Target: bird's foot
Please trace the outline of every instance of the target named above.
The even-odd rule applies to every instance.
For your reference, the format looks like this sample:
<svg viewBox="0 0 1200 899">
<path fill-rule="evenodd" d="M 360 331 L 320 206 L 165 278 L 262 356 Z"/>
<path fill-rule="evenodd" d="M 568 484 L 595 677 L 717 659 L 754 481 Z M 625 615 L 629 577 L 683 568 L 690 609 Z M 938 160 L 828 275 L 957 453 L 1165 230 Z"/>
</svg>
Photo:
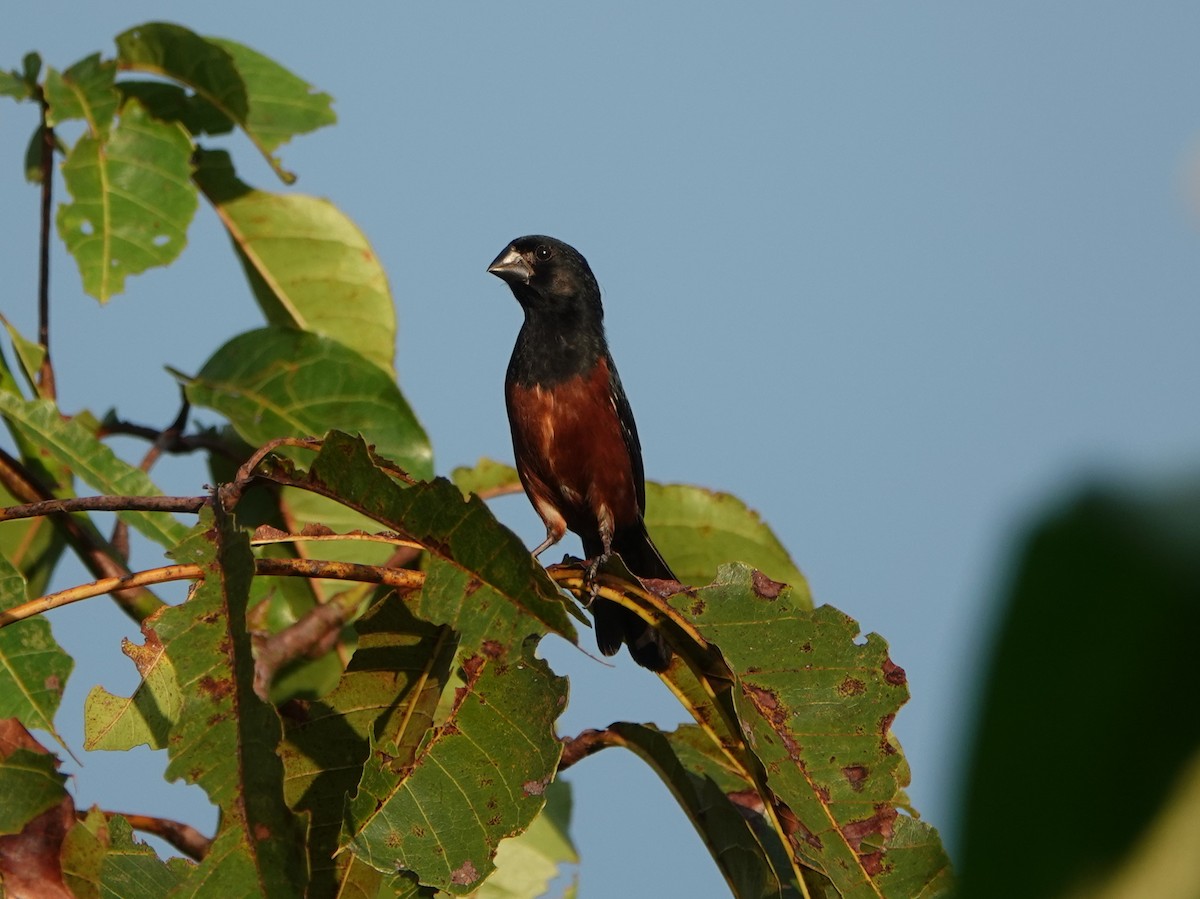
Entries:
<svg viewBox="0 0 1200 899">
<path fill-rule="evenodd" d="M 607 551 L 587 561 L 584 571 L 584 583 L 587 589 L 587 598 L 585 602 L 585 606 L 590 604 L 597 596 L 598 586 L 597 578 L 600 570 L 612 555 L 612 551 Z"/>
</svg>

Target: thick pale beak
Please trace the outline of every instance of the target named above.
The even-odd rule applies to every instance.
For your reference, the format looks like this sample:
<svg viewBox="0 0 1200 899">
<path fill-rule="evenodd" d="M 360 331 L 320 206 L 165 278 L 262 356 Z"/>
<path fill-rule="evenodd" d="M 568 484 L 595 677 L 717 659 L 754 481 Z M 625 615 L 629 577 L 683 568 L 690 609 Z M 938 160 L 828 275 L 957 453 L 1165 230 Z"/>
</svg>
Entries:
<svg viewBox="0 0 1200 899">
<path fill-rule="evenodd" d="M 533 274 L 533 270 L 525 259 L 514 249 L 514 248 L 508 247 L 489 266 L 487 271 L 492 274 L 511 284 L 519 283 L 528 284 Z"/>
</svg>

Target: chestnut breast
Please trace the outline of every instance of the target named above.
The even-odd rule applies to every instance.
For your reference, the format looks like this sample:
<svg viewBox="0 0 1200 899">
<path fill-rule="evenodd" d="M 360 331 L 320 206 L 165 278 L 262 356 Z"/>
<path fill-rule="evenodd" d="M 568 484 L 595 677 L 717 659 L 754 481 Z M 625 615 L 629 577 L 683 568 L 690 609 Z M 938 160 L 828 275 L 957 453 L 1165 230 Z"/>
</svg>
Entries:
<svg viewBox="0 0 1200 899">
<path fill-rule="evenodd" d="M 516 458 L 524 463 L 519 474 L 535 505 L 547 504 L 559 512 L 570 530 L 587 539 L 594 539 L 604 518 L 616 528 L 636 523 L 640 512 L 629 453 L 612 394 L 607 360 L 601 358 L 589 373 L 568 378 L 549 387 L 513 384 L 506 391 Z"/>
</svg>

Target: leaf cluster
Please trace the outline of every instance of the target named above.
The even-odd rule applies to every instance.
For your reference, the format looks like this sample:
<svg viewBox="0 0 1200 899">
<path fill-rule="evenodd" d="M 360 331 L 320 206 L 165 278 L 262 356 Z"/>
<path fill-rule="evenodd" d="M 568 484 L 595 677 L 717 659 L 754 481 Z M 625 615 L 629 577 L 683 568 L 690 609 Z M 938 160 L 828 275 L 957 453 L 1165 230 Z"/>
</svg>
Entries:
<svg viewBox="0 0 1200 899">
<path fill-rule="evenodd" d="M 884 642 L 832 607 L 814 608 L 802 575 L 767 526 L 735 498 L 694 487 L 648 485 L 648 525 L 684 582 L 654 593 L 612 560 L 593 587 L 664 629 L 677 652 L 665 681 L 695 722 L 670 732 L 626 721 L 567 737 L 556 730 L 568 686 L 537 653 L 547 633 L 577 642 L 589 592 L 580 564 L 541 567 L 482 499 L 520 489 L 513 469 L 487 460 L 436 479 L 429 439 L 395 381 L 395 310 L 385 274 L 363 233 L 327 200 L 246 185 L 214 138 L 240 129 L 285 184 L 295 180 L 274 154 L 291 138 L 334 122 L 330 98 L 255 50 L 167 23 L 148 23 L 117 36 L 115 57 L 93 55 L 59 72 L 30 56 L 20 72 L 0 73 L 0 94 L 40 105 L 36 153 L 59 155 L 68 199 L 56 211 L 58 235 L 78 266 L 84 291 L 104 302 L 122 292 L 127 278 L 177 258 L 202 199 L 224 225 L 266 325 L 228 340 L 195 374 L 175 373 L 186 399 L 178 419 L 162 431 L 85 413 L 65 416 L 46 376 L 49 344 L 10 332 L 16 364 L 0 359 L 0 410 L 17 449 L 0 457 L 5 520 L 0 536 L 0 797 L 0 861 L 0 878 L 16 893 L 26 871 L 75 895 L 535 896 L 576 856 L 566 831 L 571 799 L 559 772 L 610 746 L 631 750 L 662 777 L 710 850 L 732 893 L 741 897 L 937 897 L 950 891 L 950 868 L 936 832 L 907 807 L 909 770 L 890 728 L 909 691 Z M 168 754 L 167 777 L 199 785 L 221 813 L 215 834 L 95 808 L 78 814 L 52 757 L 26 729 L 55 733 L 54 718 L 72 664 L 40 613 L 105 591 L 139 622 L 144 642 L 123 647 L 141 678 L 128 698 L 96 686 L 86 703 L 86 751 L 124 751 L 143 744 Z M 161 452 L 202 453 L 218 488 L 205 497 L 163 497 L 150 472 Z M 98 578 L 97 584 L 39 597 L 68 547 Z M 169 565 L 136 573 L 130 566 L 128 528 L 172 559 Z M 139 466 L 120 458 L 105 442 L 114 433 L 148 437 L 154 442 Z M 163 859 L 132 836 L 133 827 L 168 837 L 186 858 Z M 153 589 L 172 578 L 192 581 L 186 602 L 169 606 Z M 189 408 L 206 407 L 226 423 L 220 430 L 187 430 Z M 115 532 L 103 535 L 91 514 L 102 509 L 118 512 Z M 98 496 L 75 498 L 80 482 Z M 170 513 L 199 514 L 188 525 Z"/>
</svg>

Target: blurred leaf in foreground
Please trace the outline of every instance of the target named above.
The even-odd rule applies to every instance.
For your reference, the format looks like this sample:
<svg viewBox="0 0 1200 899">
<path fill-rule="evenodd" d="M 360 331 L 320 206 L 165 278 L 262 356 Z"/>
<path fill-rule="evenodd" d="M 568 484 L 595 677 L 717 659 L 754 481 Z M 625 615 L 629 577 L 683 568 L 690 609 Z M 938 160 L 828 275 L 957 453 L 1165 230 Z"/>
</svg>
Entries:
<svg viewBox="0 0 1200 899">
<path fill-rule="evenodd" d="M 1197 785 L 1200 750 L 1200 717 L 1196 713 L 1196 661 L 1200 656 L 1200 483 L 1167 493 L 1141 494 L 1110 488 L 1090 488 L 1034 526 L 1019 556 L 983 694 L 963 812 L 962 899 L 987 897 L 1118 896 L 1167 898 L 1200 896 L 1196 822 L 1200 820 L 1200 790 Z M 1162 825 L 1167 820 L 1192 822 L 1190 848 L 1182 852 L 1168 851 L 1185 833 Z"/>
</svg>

